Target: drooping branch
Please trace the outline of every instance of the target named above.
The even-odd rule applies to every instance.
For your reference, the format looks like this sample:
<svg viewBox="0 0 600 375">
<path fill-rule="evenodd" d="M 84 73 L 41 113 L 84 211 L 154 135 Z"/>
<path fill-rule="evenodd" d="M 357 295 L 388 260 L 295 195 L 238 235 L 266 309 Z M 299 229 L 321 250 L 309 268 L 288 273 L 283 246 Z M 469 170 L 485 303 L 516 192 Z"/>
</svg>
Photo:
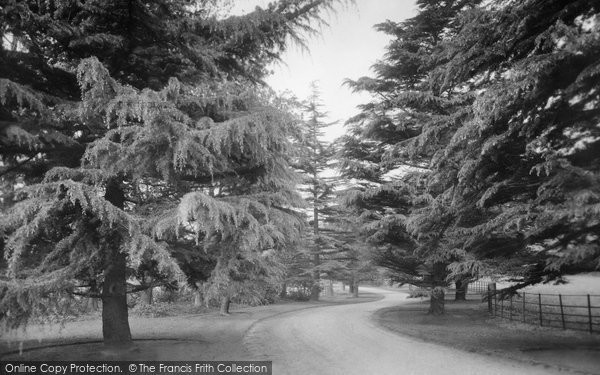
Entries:
<svg viewBox="0 0 600 375">
<path fill-rule="evenodd" d="M 170 285 L 173 283 L 167 282 L 154 282 L 156 283 L 144 284 L 138 285 L 128 290 L 127 289 L 127 294 L 135 293 L 146 290 L 151 288 Z"/>
<path fill-rule="evenodd" d="M 88 291 L 89 292 L 80 292 L 69 290 L 65 290 L 65 292 L 71 295 L 82 296 L 82 297 L 93 298 L 102 298 L 103 296 L 101 293 Z"/>
<path fill-rule="evenodd" d="M 19 162 L 12 166 L 2 171 L 0 171 L 0 177 L 1 177 L 20 168 L 32 160 L 35 156 L 36 155 L 31 155 L 24 160 L 20 162 Z"/>
</svg>

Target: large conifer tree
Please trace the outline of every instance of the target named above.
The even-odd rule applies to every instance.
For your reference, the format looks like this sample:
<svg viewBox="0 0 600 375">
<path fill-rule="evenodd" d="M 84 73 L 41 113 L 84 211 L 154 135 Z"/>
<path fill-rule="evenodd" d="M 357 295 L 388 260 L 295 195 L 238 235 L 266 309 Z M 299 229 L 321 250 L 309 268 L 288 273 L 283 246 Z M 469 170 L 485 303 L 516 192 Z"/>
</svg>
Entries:
<svg viewBox="0 0 600 375">
<path fill-rule="evenodd" d="M 523 283 L 516 287 L 598 267 L 597 189 L 598 101 L 598 6 L 592 1 L 523 1 L 512 2 L 420 2 L 421 15 L 398 25 L 389 23 L 384 26 L 398 37 L 390 45 L 384 62 L 376 65 L 378 78 L 355 81 L 353 87 L 373 92 L 379 99 L 363 107 L 353 138 L 349 138 L 344 152 L 349 158 L 345 169 L 362 177 L 375 176 L 374 180 L 386 171 L 403 165 L 416 167 L 413 173 L 406 173 L 396 185 L 378 188 L 387 197 L 398 197 L 398 203 L 388 200 L 383 207 L 393 210 L 373 216 L 369 229 L 394 246 L 394 242 L 385 237 L 393 227 L 403 229 L 413 244 L 399 245 L 400 249 L 389 248 L 383 259 L 398 270 L 414 269 L 424 260 L 444 265 L 442 274 L 458 279 L 485 272 L 504 272 L 520 276 Z M 354 196 L 354 202 L 377 202 L 382 196 L 376 189 Z M 370 163 L 361 162 L 360 154 L 372 157 Z"/>
<path fill-rule="evenodd" d="M 209 250 L 217 243 L 236 247 L 239 258 L 260 266 L 262 252 L 275 248 L 294 233 L 293 217 L 286 210 L 295 204 L 286 163 L 288 119 L 261 90 L 251 88 L 249 82 L 262 80 L 266 63 L 278 57 L 287 37 L 298 37 L 298 30 L 310 29 L 309 23 L 329 1 L 278 2 L 245 16 L 220 20 L 209 14 L 203 2 L 192 10 L 185 1 L 113 2 L 95 1 L 13 2 L 0 10 L 3 22 L 0 79 L 3 203 L 6 207 L 0 225 L 4 238 L 5 274 L 0 285 L 0 312 L 8 326 L 26 324 L 34 315 L 60 313 L 80 295 L 102 297 L 104 340 L 110 344 L 126 343 L 132 340 L 127 320 L 126 279 L 139 265 L 152 261 L 166 278 L 184 278 L 173 256 L 181 242 L 193 241 Z M 219 189 L 222 193 L 212 197 L 210 189 Z"/>
<path fill-rule="evenodd" d="M 595 270 L 600 266 L 599 228 L 597 217 L 599 200 L 598 167 L 600 136 L 598 125 L 600 97 L 598 68 L 600 39 L 600 7 L 596 1 L 539 1 L 529 0 L 506 4 L 492 4 L 464 14 L 460 19 L 460 32 L 444 44 L 439 66 L 431 75 L 431 86 L 465 88 L 473 92 L 474 100 L 468 117 L 462 121 L 433 167 L 433 179 L 446 181 L 444 189 L 454 197 L 446 204 L 453 215 L 452 230 L 456 248 L 466 252 L 466 260 L 451 265 L 454 275 L 483 265 L 497 267 L 522 277 L 516 288 L 573 273 Z"/>
<path fill-rule="evenodd" d="M 458 122 L 465 117 L 465 108 L 470 102 L 470 93 L 455 92 L 452 87 L 436 90 L 428 81 L 429 74 L 438 65 L 437 56 L 442 42 L 456 33 L 456 15 L 476 5 L 479 1 L 453 1 L 443 2 L 419 1 L 419 15 L 399 23 L 389 21 L 376 26 L 380 30 L 392 36 L 385 58 L 374 65 L 376 78 L 363 77 L 356 81 L 346 81 L 355 90 L 367 91 L 373 95 L 373 101 L 362 106 L 362 112 L 349 120 L 350 132 L 341 140 L 345 143 L 341 153 L 343 174 L 362 180 L 346 197 L 346 202 L 360 211 L 367 240 L 379 246 L 372 256 L 375 262 L 392 270 L 396 281 L 428 286 L 446 285 L 446 266 L 457 256 L 448 250 L 446 214 L 438 209 L 430 214 L 437 220 L 431 223 L 414 223 L 415 214 L 421 210 L 428 212 L 436 207 L 429 204 L 440 192 L 426 182 L 431 174 L 431 162 L 439 157 L 439 151 L 448 141 Z"/>
</svg>

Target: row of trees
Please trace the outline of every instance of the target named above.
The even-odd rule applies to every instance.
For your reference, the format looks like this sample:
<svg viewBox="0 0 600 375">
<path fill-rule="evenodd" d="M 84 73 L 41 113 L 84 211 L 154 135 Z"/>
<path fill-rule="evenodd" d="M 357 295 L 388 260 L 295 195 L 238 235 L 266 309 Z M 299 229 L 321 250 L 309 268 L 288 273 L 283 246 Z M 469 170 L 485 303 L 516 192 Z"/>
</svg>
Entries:
<svg viewBox="0 0 600 375">
<path fill-rule="evenodd" d="M 311 82 L 311 95 L 305 101 L 299 101 L 294 98 L 289 101 L 300 119 L 299 133 L 294 142 L 298 151 L 292 165 L 299 173 L 302 178 L 298 187 L 299 192 L 306 202 L 305 211 L 310 230 L 305 232 L 291 256 L 286 274 L 286 286 L 296 287 L 301 286 L 310 288 L 309 300 L 318 300 L 323 286 L 323 277 L 330 283 L 326 286 L 328 294 L 332 294 L 332 284 L 334 280 L 349 284 L 351 294 L 358 295 L 358 283 L 361 278 L 369 278 L 375 270 L 371 266 L 364 252 L 369 248 L 356 233 L 357 223 L 351 216 L 351 212 L 341 204 L 339 198 L 348 184 L 337 173 L 338 165 L 336 161 L 338 144 L 324 140 L 325 129 L 335 123 L 326 122 L 328 115 L 321 100 L 318 82 Z"/>
<path fill-rule="evenodd" d="M 319 15 L 336 1 L 278 1 L 244 16 L 216 17 L 221 5 L 217 0 L 196 1 L 193 6 L 184 0 L 112 1 L 30 1 L 10 2 L 0 7 L 0 148 L 1 205 L 0 316 L 8 327 L 24 325 L 37 315 L 63 315 L 79 296 L 101 298 L 104 342 L 111 345 L 131 342 L 126 294 L 176 281 L 194 286 L 207 281 L 208 296 L 222 296 L 225 312 L 233 295 L 255 293 L 253 286 L 284 274 L 280 253 L 300 236 L 304 218 L 293 209 L 304 204 L 295 189 L 296 175 L 290 166 L 297 120 L 262 84 L 267 64 L 277 59 L 289 40 L 300 41 L 322 21 Z M 137 277 L 137 286 L 127 283 Z"/>
<path fill-rule="evenodd" d="M 418 0 L 418 15 L 400 23 L 388 21 L 376 27 L 393 37 L 383 58 L 374 65 L 375 76 L 346 81 L 353 90 L 370 92 L 374 100 L 361 106 L 361 112 L 348 121 L 350 128 L 340 153 L 343 173 L 362 182 L 346 195 L 346 203 L 361 215 L 364 236 L 379 247 L 373 256 L 375 262 L 390 269 L 397 281 L 437 286 L 454 280 L 459 290 L 472 277 L 495 274 L 513 275 L 518 281 L 513 290 L 535 283 L 557 279 L 566 274 L 597 270 L 600 265 L 600 210 L 600 89 L 600 9 L 597 0 L 534 0 L 500 1 L 459 0 L 439 1 Z"/>
<path fill-rule="evenodd" d="M 217 17 L 222 5 L 218 0 L 197 1 L 193 7 L 183 0 L 113 1 L 12 1 L 0 8 L 0 202 L 2 213 L 0 220 L 0 319 L 10 327 L 27 324 L 35 315 L 63 315 L 80 296 L 101 298 L 105 343 L 120 344 L 130 342 L 126 294 L 177 281 L 195 287 L 202 284 L 207 298 L 219 298 L 226 313 L 233 296 L 260 299 L 263 287 L 285 281 L 306 283 L 317 300 L 321 277 L 348 281 L 356 291 L 358 278 L 372 270 L 364 256 L 391 270 L 395 281 L 437 286 L 453 280 L 463 292 L 468 280 L 478 275 L 499 273 L 519 276 L 517 287 L 597 268 L 600 263 L 599 116 L 600 11 L 593 0 L 541 1 L 418 0 L 420 14 L 402 23 L 387 22 L 377 27 L 393 37 L 384 58 L 375 65 L 376 77 L 347 82 L 353 89 L 371 92 L 374 99 L 349 121 L 350 129 L 337 150 L 320 139 L 326 118 L 315 86 L 312 96 L 300 106 L 277 97 L 262 85 L 267 64 L 277 59 L 289 40 L 298 40 L 322 21 L 319 15 L 336 1 L 282 0 L 243 16 Z M 336 186 L 324 174 L 336 154 L 345 182 Z M 311 209 L 310 232 L 304 229 L 304 213 L 298 208 Z M 344 205 L 333 199 L 344 190 Z"/>
</svg>

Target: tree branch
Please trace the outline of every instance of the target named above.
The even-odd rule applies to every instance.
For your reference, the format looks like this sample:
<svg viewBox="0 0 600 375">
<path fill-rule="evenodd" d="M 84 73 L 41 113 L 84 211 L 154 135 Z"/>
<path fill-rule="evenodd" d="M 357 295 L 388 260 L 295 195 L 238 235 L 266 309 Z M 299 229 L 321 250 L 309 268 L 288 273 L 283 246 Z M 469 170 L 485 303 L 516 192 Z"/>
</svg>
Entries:
<svg viewBox="0 0 600 375">
<path fill-rule="evenodd" d="M 155 282 L 157 283 L 143 284 L 134 287 L 126 292 L 128 294 L 135 293 L 146 290 L 152 288 L 161 286 L 165 286 L 170 284 L 172 283 L 166 282 Z"/>
<path fill-rule="evenodd" d="M 13 166 L 8 168 L 0 173 L 0 177 L 1 177 L 13 171 L 18 169 L 32 160 L 37 154 L 36 154 L 29 156 L 27 159 L 21 162 L 20 162 Z"/>
<path fill-rule="evenodd" d="M 69 290 L 65 290 L 68 294 L 85 297 L 90 298 L 101 298 L 104 296 L 100 293 L 94 292 L 78 292 Z"/>
</svg>

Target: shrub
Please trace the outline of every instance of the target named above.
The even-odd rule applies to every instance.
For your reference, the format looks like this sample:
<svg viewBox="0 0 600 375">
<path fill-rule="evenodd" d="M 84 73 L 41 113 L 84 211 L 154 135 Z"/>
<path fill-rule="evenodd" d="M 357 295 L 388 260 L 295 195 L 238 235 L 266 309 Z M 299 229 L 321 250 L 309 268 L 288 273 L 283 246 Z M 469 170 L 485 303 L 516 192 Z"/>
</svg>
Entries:
<svg viewBox="0 0 600 375">
<path fill-rule="evenodd" d="M 286 297 L 288 299 L 290 299 L 296 301 L 308 301 L 310 298 L 310 293 L 305 293 L 304 291 L 300 290 L 292 290 L 287 292 Z"/>
<path fill-rule="evenodd" d="M 177 306 L 171 303 L 165 302 L 156 302 L 152 304 L 137 303 L 131 310 L 132 315 L 143 317 L 161 317 L 175 315 L 177 314 L 178 310 Z"/>
</svg>

